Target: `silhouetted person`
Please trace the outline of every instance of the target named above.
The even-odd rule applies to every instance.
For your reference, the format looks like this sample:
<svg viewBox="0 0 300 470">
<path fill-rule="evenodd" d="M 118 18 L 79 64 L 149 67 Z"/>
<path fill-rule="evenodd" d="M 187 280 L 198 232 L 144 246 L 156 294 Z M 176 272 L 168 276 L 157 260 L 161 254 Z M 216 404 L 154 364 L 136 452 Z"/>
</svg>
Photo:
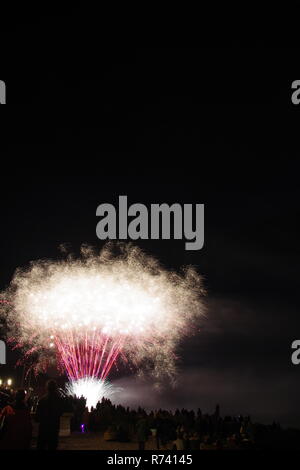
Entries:
<svg viewBox="0 0 300 470">
<path fill-rule="evenodd" d="M 145 450 L 145 444 L 148 438 L 149 430 L 147 421 L 145 417 L 141 414 L 138 421 L 137 422 L 136 428 L 137 434 L 137 438 L 139 445 L 139 450 Z"/>
<path fill-rule="evenodd" d="M 29 449 L 32 435 L 32 427 L 30 415 L 30 412 L 25 403 L 25 398 L 26 396 L 24 390 L 17 390 L 14 403 L 3 408 L 2 412 L 0 414 L 0 422 L 4 418 L 3 434 L 0 443 L 0 449 L 15 450 L 15 449 L 22 450 Z"/>
<path fill-rule="evenodd" d="M 87 406 L 85 409 L 82 416 L 82 432 L 86 433 L 87 432 L 89 431 L 90 417 L 90 413 Z"/>
<path fill-rule="evenodd" d="M 50 380 L 47 384 L 47 394 L 41 398 L 38 404 L 35 418 L 39 425 L 39 429 L 37 447 L 38 450 L 56 450 L 58 445 L 58 439 L 60 424 L 60 418 L 64 410 L 64 406 L 63 401 L 59 394 L 55 380 Z"/>
<path fill-rule="evenodd" d="M 156 442 L 157 450 L 160 450 L 160 444 L 162 444 L 163 434 L 162 418 L 158 415 L 156 418 L 155 422 L 156 432 Z"/>
</svg>

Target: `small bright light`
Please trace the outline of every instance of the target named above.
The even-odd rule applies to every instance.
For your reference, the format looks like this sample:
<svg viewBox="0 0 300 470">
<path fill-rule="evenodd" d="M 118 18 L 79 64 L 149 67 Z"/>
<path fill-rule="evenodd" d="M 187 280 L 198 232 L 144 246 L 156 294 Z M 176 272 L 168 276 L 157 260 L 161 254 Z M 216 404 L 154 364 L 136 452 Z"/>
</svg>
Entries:
<svg viewBox="0 0 300 470">
<path fill-rule="evenodd" d="M 8 379 L 7 381 L 7 385 L 10 386 L 12 385 L 12 379 Z"/>
<path fill-rule="evenodd" d="M 52 341 L 49 345 L 50 348 L 53 348 L 54 347 L 54 343 Z"/>
<path fill-rule="evenodd" d="M 3 383 L 2 379 L 1 378 L 0 381 L 0 387 Z"/>
</svg>

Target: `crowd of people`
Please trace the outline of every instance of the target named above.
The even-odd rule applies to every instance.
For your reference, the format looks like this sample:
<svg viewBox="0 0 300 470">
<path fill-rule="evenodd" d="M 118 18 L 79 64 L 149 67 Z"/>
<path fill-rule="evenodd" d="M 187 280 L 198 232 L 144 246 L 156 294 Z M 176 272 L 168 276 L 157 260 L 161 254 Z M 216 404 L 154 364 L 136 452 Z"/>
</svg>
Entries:
<svg viewBox="0 0 300 470">
<path fill-rule="evenodd" d="M 36 446 L 38 450 L 54 450 L 58 447 L 60 420 L 62 414 L 68 412 L 71 417 L 71 433 L 100 433 L 106 441 L 135 442 L 140 451 L 147 448 L 147 442 L 151 442 L 151 446 L 159 450 L 195 450 L 248 449 L 280 447 L 300 447 L 300 430 L 283 430 L 277 422 L 269 426 L 253 423 L 250 416 L 221 416 L 219 404 L 212 414 L 203 413 L 199 408 L 197 411 L 184 409 L 172 411 L 163 409 L 147 411 L 143 408 L 133 409 L 119 405 L 115 405 L 109 400 L 103 398 L 94 409 L 88 410 L 85 399 L 67 396 L 59 390 L 55 381 L 48 381 L 46 395 L 39 399 L 33 395 L 28 395 L 22 390 L 18 390 L 15 394 L 8 390 L 0 390 L 0 449 L 29 449 L 32 445 L 32 421 L 39 423 L 39 428 Z"/>
<path fill-rule="evenodd" d="M 89 412 L 85 406 L 85 399 L 74 400 L 74 413 L 72 421 L 72 431 L 76 432 L 80 430 L 84 432 L 104 432 L 104 439 L 123 442 L 135 440 L 139 443 L 139 448 L 144 450 L 146 442 L 150 439 L 154 440 L 157 449 L 189 450 L 238 449 L 247 449 L 255 447 L 260 437 L 266 434 L 270 435 L 276 432 L 282 432 L 279 424 L 273 423 L 270 427 L 252 423 L 250 416 L 241 416 L 235 417 L 229 416 L 221 417 L 219 404 L 213 414 L 203 414 L 200 408 L 196 411 L 184 409 L 172 411 L 159 409 L 148 412 L 142 408 L 134 409 L 126 408 L 121 405 L 113 405 L 110 400 L 104 399 L 93 409 Z"/>
<path fill-rule="evenodd" d="M 26 392 L 22 389 L 18 390 L 14 393 L 10 390 L 0 391 L 1 403 L 2 408 L 0 414 L 0 449 L 5 450 L 12 450 L 16 449 L 25 450 L 30 449 L 32 438 L 32 416 L 39 425 L 39 430 L 37 444 L 37 449 L 42 450 L 56 450 L 58 445 L 58 439 L 60 424 L 60 418 L 69 405 L 59 392 L 56 382 L 51 379 L 47 384 L 47 393 L 37 403 L 34 396 L 26 396 Z"/>
</svg>

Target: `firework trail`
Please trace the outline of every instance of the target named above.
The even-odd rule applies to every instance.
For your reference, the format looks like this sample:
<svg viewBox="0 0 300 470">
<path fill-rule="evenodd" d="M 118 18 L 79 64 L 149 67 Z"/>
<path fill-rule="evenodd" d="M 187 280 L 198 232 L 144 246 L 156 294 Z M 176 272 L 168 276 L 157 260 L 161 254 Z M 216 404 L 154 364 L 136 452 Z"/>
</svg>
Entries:
<svg viewBox="0 0 300 470">
<path fill-rule="evenodd" d="M 193 331 L 198 318 L 204 311 L 202 298 L 204 294 L 201 278 L 192 267 L 187 268 L 180 274 L 166 270 L 156 260 L 130 244 L 106 245 L 98 255 L 90 247 L 82 247 L 80 259 L 72 257 L 59 261 L 45 260 L 33 261 L 27 269 L 17 269 L 9 287 L 0 296 L 8 302 L 0 305 L 5 314 L 10 333 L 10 340 L 25 350 L 25 359 L 33 355 L 37 358 L 36 371 L 47 367 L 55 355 L 60 368 L 66 372 L 70 380 L 74 382 L 87 378 L 96 378 L 104 383 L 113 366 L 122 360 L 140 372 L 149 371 L 157 379 L 166 374 L 173 378 L 176 370 L 175 348 L 182 337 Z"/>
</svg>

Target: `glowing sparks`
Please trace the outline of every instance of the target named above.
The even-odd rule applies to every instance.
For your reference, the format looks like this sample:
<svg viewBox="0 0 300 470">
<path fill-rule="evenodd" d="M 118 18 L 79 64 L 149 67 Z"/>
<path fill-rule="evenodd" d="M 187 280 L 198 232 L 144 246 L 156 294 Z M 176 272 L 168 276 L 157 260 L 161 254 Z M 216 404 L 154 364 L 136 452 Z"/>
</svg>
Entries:
<svg viewBox="0 0 300 470">
<path fill-rule="evenodd" d="M 112 399 L 114 394 L 117 390 L 113 385 L 106 381 L 99 380 L 95 378 L 86 377 L 70 382 L 66 386 L 66 390 L 69 395 L 78 397 L 79 398 L 84 397 L 86 400 L 86 405 L 90 411 L 92 407 L 95 408 L 98 402 L 102 400 L 102 398 L 108 399 Z"/>
<path fill-rule="evenodd" d="M 3 295 L 10 303 L 3 305 L 16 344 L 27 347 L 27 357 L 33 353 L 39 353 L 40 367 L 47 367 L 47 358 L 55 353 L 59 363 L 66 372 L 70 380 L 78 383 L 79 379 L 97 378 L 104 382 L 114 364 L 121 358 L 138 368 L 151 370 L 156 378 L 166 373 L 171 376 L 175 373 L 176 359 L 174 351 L 179 340 L 193 329 L 193 323 L 203 312 L 203 295 L 202 280 L 193 268 L 188 268 L 181 274 L 166 270 L 153 258 L 146 255 L 138 248 L 123 244 L 117 246 L 118 253 L 114 254 L 115 246 L 108 245 L 97 255 L 85 248 L 80 259 L 69 258 L 63 261 L 34 261 L 27 270 L 17 269 L 10 286 Z"/>
</svg>

